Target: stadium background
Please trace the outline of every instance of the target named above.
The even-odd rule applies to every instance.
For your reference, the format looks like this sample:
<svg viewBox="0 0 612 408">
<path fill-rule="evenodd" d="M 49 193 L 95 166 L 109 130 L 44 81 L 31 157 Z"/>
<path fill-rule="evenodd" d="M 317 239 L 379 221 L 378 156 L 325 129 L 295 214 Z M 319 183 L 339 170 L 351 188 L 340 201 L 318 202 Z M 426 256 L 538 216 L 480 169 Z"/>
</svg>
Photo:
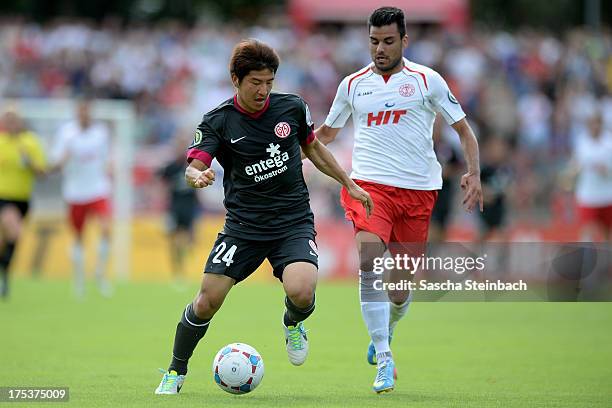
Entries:
<svg viewBox="0 0 612 408">
<path fill-rule="evenodd" d="M 341 78 L 369 63 L 364 24 L 367 13 L 377 6 L 376 1 L 361 1 L 358 7 L 347 1 L 326 2 L 313 0 L 229 2 L 143 0 L 120 2 L 4 2 L 0 7 L 0 49 L 5 57 L 0 63 L 0 96 L 10 99 L 20 98 L 70 99 L 86 94 L 102 99 L 130 101 L 136 119 L 130 136 L 135 144 L 128 168 L 132 192 L 130 250 L 127 272 L 133 279 L 163 279 L 170 276 L 164 217 L 166 202 L 163 185 L 155 178 L 155 171 L 172 157 L 177 138 L 189 139 L 202 114 L 233 93 L 226 68 L 232 45 L 243 36 L 261 38 L 279 51 L 282 61 L 274 89 L 301 94 L 309 103 L 316 123 L 321 125 Z M 505 187 L 509 205 L 507 229 L 508 239 L 519 241 L 568 241 L 580 239 L 573 194 L 559 176 L 567 166 L 574 141 L 596 104 L 603 109 L 605 126 L 612 127 L 612 99 L 609 94 L 612 72 L 609 2 L 560 0 L 554 8 L 544 2 L 512 1 L 499 8 L 493 2 L 454 0 L 423 2 L 395 2 L 403 7 L 409 20 L 410 45 L 405 56 L 440 71 L 463 106 L 479 138 L 485 162 L 489 140 L 507 140 L 505 165 L 512 176 Z M 18 273 L 41 273 L 47 276 L 69 277 L 70 266 L 66 253 L 70 240 L 58 199 L 58 179 L 51 177 L 38 182 L 47 186 L 35 196 L 34 209 L 14 267 Z M 321 276 L 338 277 L 352 276 L 355 269 L 350 230 L 338 202 L 338 186 L 306 163 L 306 175 L 317 222 L 322 258 Z M 188 260 L 188 274 L 196 280 L 223 217 L 221 182 L 200 194 L 203 205 L 196 231 L 196 245 Z M 446 240 L 472 240 L 479 234 L 479 219 L 463 212 L 457 202 L 452 208 Z M 352 131 L 348 127 L 330 148 L 346 169 L 350 168 Z M 459 140 L 442 122 L 435 132 L 460 155 Z M 32 124 L 48 147 L 52 143 L 57 128 Z M 267 279 L 270 274 L 258 272 L 257 277 Z M 453 188 L 458 186 L 458 174 L 454 175 Z"/>
</svg>

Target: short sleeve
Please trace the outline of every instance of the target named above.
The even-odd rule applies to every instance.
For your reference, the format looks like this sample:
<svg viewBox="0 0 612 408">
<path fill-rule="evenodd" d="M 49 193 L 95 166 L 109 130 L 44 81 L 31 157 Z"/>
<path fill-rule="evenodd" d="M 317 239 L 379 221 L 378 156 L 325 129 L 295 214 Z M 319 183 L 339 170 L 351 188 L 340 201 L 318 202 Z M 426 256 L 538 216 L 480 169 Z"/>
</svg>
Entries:
<svg viewBox="0 0 612 408">
<path fill-rule="evenodd" d="M 301 145 L 307 145 L 315 140 L 314 127 L 314 123 L 311 116 L 310 110 L 307 103 L 301 99 L 303 113 L 302 117 L 300 121 L 300 125 L 298 133 L 298 138 Z"/>
<path fill-rule="evenodd" d="M 435 71 L 430 77 L 430 100 L 435 110 L 441 114 L 449 125 L 452 125 L 462 119 L 466 116 L 457 100 L 450 90 L 445 80 Z"/>
<path fill-rule="evenodd" d="M 325 121 L 325 125 L 332 128 L 342 128 L 346 123 L 351 114 L 352 110 L 349 102 L 348 87 L 348 76 L 339 84 L 337 92 L 327 117 Z"/>
<path fill-rule="evenodd" d="M 194 159 L 198 159 L 210 167 L 212 160 L 215 156 L 221 145 L 221 139 L 217 132 L 210 126 L 206 117 L 204 119 L 198 127 L 195 132 L 194 138 L 187 151 L 187 161 L 190 162 Z"/>
<path fill-rule="evenodd" d="M 59 129 L 57 133 L 52 147 L 50 151 L 50 162 L 54 165 L 60 162 L 64 157 L 67 153 L 68 144 L 67 143 L 68 138 L 67 129 L 68 125 L 64 125 Z"/>
<path fill-rule="evenodd" d="M 110 160 L 111 152 L 111 135 L 109 127 L 106 124 L 102 123 L 100 125 L 101 127 L 101 131 L 103 140 L 103 144 L 105 151 L 107 161 L 109 158 Z"/>
</svg>

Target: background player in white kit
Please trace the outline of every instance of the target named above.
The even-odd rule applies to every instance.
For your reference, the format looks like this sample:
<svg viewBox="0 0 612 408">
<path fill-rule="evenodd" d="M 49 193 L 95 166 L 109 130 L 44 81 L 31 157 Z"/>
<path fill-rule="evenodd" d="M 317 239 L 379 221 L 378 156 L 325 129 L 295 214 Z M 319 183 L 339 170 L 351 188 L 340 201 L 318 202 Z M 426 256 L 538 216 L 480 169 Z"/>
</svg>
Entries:
<svg viewBox="0 0 612 408">
<path fill-rule="evenodd" d="M 374 11 L 369 19 L 369 46 L 373 63 L 344 79 L 341 83 L 325 123 L 314 133 L 325 144 L 332 141 L 351 115 L 355 129 L 355 137 L 351 177 L 370 194 L 375 204 L 374 212 L 369 219 L 365 217 L 365 212 L 342 190 L 342 202 L 348 219 L 353 222 L 360 259 L 360 282 L 361 310 L 372 341 L 368 349 L 368 362 L 379 365 L 373 388 L 376 393 L 391 391 L 394 387 L 395 366 L 389 345 L 394 327 L 407 311 L 410 300 L 409 292 L 389 292 L 390 303 L 380 301 L 373 287 L 374 280 L 378 279 L 373 271 L 373 258 L 382 256 L 390 243 L 417 243 L 417 248 L 426 242 L 431 213 L 439 190 L 442 184 L 441 169 L 433 149 L 432 131 L 436 114 L 440 113 L 459 135 L 468 168 L 460 181 L 464 194 L 463 205 L 468 212 L 478 205 L 483 210 L 477 141 L 458 102 L 441 76 L 433 70 L 403 58 L 403 51 L 408 45 L 404 15 L 401 10 L 393 7 L 383 7 Z"/>
<path fill-rule="evenodd" d="M 77 107 L 77 119 L 62 126 L 59 130 L 52 154 L 54 168 L 62 168 L 62 194 L 68 206 L 69 220 L 75 235 L 75 240 L 71 254 L 73 265 L 76 295 L 80 297 L 85 294 L 85 276 L 83 238 L 85 223 L 93 216 L 97 217 L 101 234 L 98 244 L 95 276 L 100 292 L 107 297 L 111 294 L 111 287 L 105 276 L 106 265 L 109 256 L 110 234 L 110 205 L 111 183 L 109 175 L 109 162 L 110 144 L 108 128 L 104 124 L 92 122 L 90 100 L 81 100 Z"/>
<path fill-rule="evenodd" d="M 612 242 L 612 133 L 603 126 L 603 118 L 600 109 L 596 108 L 591 114 L 586 127 L 578 136 L 575 145 L 573 161 L 576 167 L 578 179 L 576 185 L 576 201 L 578 205 L 578 213 L 582 228 L 582 240 L 591 241 L 596 239 L 599 234 L 608 242 Z"/>
</svg>

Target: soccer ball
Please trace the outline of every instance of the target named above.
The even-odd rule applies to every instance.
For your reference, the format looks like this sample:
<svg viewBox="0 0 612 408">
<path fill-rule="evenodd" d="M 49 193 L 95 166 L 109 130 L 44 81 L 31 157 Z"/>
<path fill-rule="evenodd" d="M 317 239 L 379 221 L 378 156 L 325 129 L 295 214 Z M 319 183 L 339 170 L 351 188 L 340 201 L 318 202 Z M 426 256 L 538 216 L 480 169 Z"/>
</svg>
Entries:
<svg viewBox="0 0 612 408">
<path fill-rule="evenodd" d="M 242 394 L 249 393 L 257 387 L 263 378 L 264 372 L 264 364 L 261 355 L 252 347 L 243 343 L 232 343 L 221 348 L 214 358 L 212 368 L 214 381 L 225 391 L 234 394 Z"/>
</svg>

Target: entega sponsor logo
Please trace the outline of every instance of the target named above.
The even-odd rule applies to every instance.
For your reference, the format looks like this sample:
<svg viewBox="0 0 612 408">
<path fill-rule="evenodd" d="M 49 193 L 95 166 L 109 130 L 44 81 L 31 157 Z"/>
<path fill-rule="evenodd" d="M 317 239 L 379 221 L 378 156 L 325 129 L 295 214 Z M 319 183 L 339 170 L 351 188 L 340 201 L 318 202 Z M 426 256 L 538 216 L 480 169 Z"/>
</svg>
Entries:
<svg viewBox="0 0 612 408">
<path fill-rule="evenodd" d="M 268 179 L 282 173 L 288 169 L 285 162 L 289 160 L 289 154 L 286 152 L 280 152 L 280 145 L 276 144 L 270 143 L 268 148 L 265 150 L 270 154 L 270 158 L 258 162 L 245 167 L 246 174 L 250 176 L 254 176 L 254 181 L 257 182 Z M 269 170 L 274 170 L 265 174 L 259 174 Z"/>
<path fill-rule="evenodd" d="M 253 176 L 273 168 L 279 168 L 283 167 L 285 162 L 290 158 L 287 152 L 283 152 L 282 155 L 272 158 L 264 160 L 260 160 L 259 162 L 245 167 L 247 175 Z"/>
</svg>

